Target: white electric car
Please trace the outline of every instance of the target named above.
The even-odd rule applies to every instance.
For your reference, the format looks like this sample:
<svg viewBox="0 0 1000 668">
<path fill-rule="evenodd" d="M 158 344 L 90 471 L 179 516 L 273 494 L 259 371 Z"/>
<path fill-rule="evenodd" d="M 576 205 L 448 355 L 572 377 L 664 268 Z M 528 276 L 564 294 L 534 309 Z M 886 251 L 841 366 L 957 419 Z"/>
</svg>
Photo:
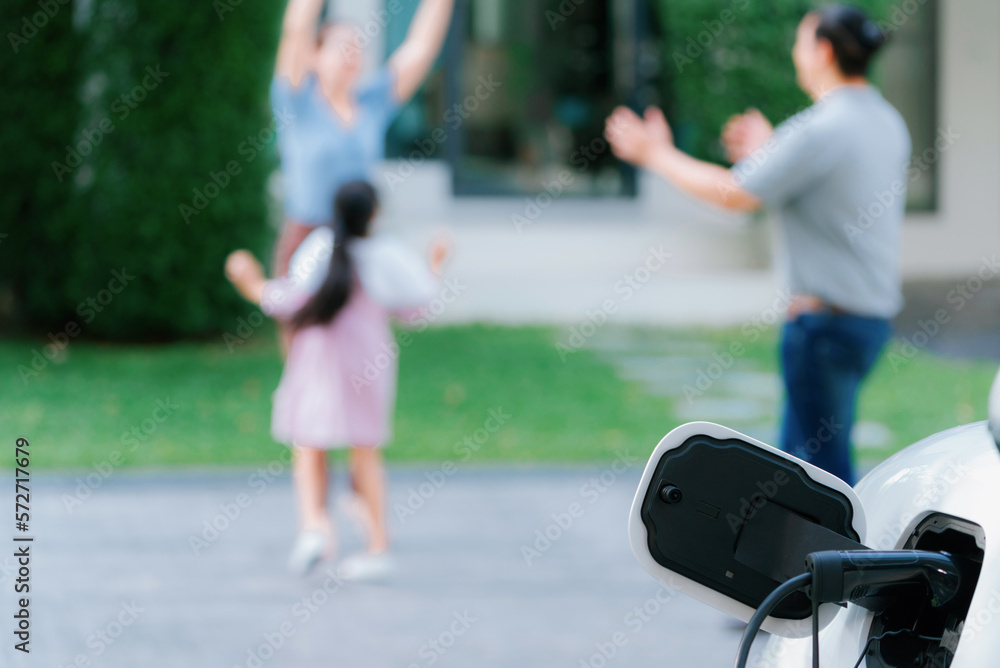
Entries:
<svg viewBox="0 0 1000 668">
<path fill-rule="evenodd" d="M 990 420 L 953 428 L 915 443 L 878 466 L 854 487 L 803 461 L 726 427 L 706 422 L 684 424 L 666 435 L 651 454 L 629 515 L 629 537 L 635 557 L 649 573 L 667 585 L 749 623 L 741 664 L 764 668 L 855 668 L 1000 668 L 1000 374 L 990 398 Z M 747 664 L 746 654 L 758 627 L 773 634 L 770 643 Z"/>
</svg>

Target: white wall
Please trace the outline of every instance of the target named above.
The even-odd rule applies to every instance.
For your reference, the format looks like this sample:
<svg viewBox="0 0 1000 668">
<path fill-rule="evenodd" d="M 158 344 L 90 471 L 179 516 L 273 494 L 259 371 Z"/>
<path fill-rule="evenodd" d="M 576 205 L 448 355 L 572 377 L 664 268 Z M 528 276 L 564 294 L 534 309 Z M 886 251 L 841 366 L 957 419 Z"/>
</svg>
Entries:
<svg viewBox="0 0 1000 668">
<path fill-rule="evenodd" d="M 1000 250 L 1000 3 L 995 0 L 940 1 L 939 98 L 938 120 L 940 129 L 959 135 L 958 140 L 938 157 L 938 210 L 933 213 L 917 213 L 908 217 L 904 237 L 903 267 L 907 278 L 963 277 L 976 271 L 987 251 Z M 616 226 L 624 219 L 686 228 L 688 266 L 712 270 L 722 258 L 735 263 L 734 268 L 760 267 L 769 263 L 770 254 L 752 225 L 743 236 L 727 225 L 712 225 L 727 219 L 691 203 L 654 179 L 643 179 L 637 202 L 558 203 L 545 213 L 545 220 L 554 223 L 578 220 L 598 223 L 603 219 Z M 441 164 L 421 166 L 400 188 L 400 195 L 407 203 L 408 216 L 462 225 L 477 222 L 509 226 L 509 214 L 524 205 L 521 199 L 456 199 L 451 196 L 449 175 Z M 380 0 L 363 0 L 355 19 L 362 19 L 381 4 Z"/>
<path fill-rule="evenodd" d="M 934 214 L 914 215 L 908 220 L 904 240 L 904 272 L 909 277 L 961 277 L 975 273 L 983 258 L 1000 250 L 1000 4 L 995 0 L 943 0 L 940 4 L 939 125 L 960 135 L 952 147 L 941 154 L 938 211 Z"/>
</svg>

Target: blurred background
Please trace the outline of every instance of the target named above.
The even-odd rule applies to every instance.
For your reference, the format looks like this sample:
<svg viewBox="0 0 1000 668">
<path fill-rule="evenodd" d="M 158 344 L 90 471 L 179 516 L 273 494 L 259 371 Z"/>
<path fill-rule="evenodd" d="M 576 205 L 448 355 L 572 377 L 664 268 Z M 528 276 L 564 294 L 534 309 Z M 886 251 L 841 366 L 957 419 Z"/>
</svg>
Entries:
<svg viewBox="0 0 1000 668">
<path fill-rule="evenodd" d="M 234 292 L 221 272 L 225 255 L 242 246 L 267 260 L 280 223 L 281 184 L 268 96 L 284 1 L 4 0 L 0 142 L 0 434 L 31 439 L 37 493 L 40 583 L 36 665 L 72 665 L 81 655 L 94 665 L 319 665 L 342 655 L 346 665 L 466 665 L 493 656 L 497 665 L 624 665 L 665 655 L 730 657 L 737 640 L 711 612 L 662 601 L 627 553 L 623 518 L 646 456 L 666 431 L 691 419 L 713 420 L 774 443 L 778 421 L 777 328 L 787 301 L 776 278 L 771 221 L 712 210 L 615 160 L 602 136 L 604 119 L 616 104 L 663 106 L 682 149 L 722 163 L 718 134 L 727 117 L 755 105 L 775 124 L 809 104 L 795 83 L 790 54 L 796 24 L 813 4 L 802 0 L 465 0 L 458 3 L 448 41 L 433 74 L 393 124 L 376 183 L 385 203 L 380 225 L 420 248 L 445 230 L 456 246 L 447 274 L 457 297 L 433 306 L 402 346 L 390 512 L 402 562 L 402 584 L 342 591 L 310 616 L 324 617 L 263 657 L 259 647 L 325 579 L 302 584 L 282 574 L 282 559 L 294 532 L 285 450 L 269 437 L 270 397 L 282 369 L 273 325 Z M 862 0 L 891 39 L 872 79 L 907 120 L 913 141 L 903 253 L 907 300 L 893 342 L 863 393 L 855 439 L 858 461 L 868 469 L 918 438 L 985 417 L 986 396 L 1000 353 L 1000 7 L 992 0 Z M 417 0 L 350 0 L 331 8 L 372 37 L 364 55 L 372 69 L 402 42 Z M 571 532 L 536 564 L 521 550 L 627 450 L 634 459 Z M 257 499 L 204 553 L 192 547 L 224 506 L 244 492 Z M 148 609 L 116 644 L 94 639 L 134 597 Z M 669 612 L 634 628 L 627 614 L 651 600 Z M 477 605 L 465 640 L 449 619 Z M 495 434 L 482 428 L 496 409 L 511 416 Z M 448 632 L 455 649 L 442 653 L 423 644 Z M 630 640 L 608 657 L 607 643 L 618 629 Z M 263 470 L 268 480 L 258 498 L 252 476 Z M 654 271 L 647 262 L 653 253 L 670 258 Z M 438 476 L 449 461 L 461 474 Z"/>
</svg>

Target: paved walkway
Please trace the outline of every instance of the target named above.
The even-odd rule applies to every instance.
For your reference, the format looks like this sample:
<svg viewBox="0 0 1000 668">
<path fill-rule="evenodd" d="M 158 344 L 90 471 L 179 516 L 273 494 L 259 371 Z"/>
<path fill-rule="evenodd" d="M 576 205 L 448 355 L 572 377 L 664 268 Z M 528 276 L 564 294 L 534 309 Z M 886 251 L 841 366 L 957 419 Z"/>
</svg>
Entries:
<svg viewBox="0 0 1000 668">
<path fill-rule="evenodd" d="M 60 499 L 78 485 L 73 477 L 37 476 L 33 488 L 32 654 L 11 659 L 10 614 L 11 560 L 1 560 L 3 666 L 56 668 L 73 665 L 125 667 L 314 667 L 405 668 L 429 666 L 668 666 L 705 668 L 730 665 L 740 636 L 718 612 L 661 588 L 636 565 L 626 541 L 625 519 L 644 460 L 639 460 L 622 476 L 602 467 L 537 470 L 460 468 L 436 490 L 429 482 L 440 469 L 398 469 L 391 472 L 391 504 L 406 504 L 412 490 L 429 498 L 402 522 L 392 513 L 399 573 L 383 585 L 337 584 L 321 571 L 303 581 L 284 574 L 284 561 L 293 535 L 291 490 L 286 473 L 268 485 L 255 485 L 250 471 L 227 473 L 114 474 L 70 515 Z M 196 557 L 188 540 L 204 531 L 206 520 L 225 526 L 223 509 L 243 499 L 245 507 Z M 584 513 L 562 530 L 552 520 L 578 502 Z M 360 546 L 358 534 L 348 526 L 344 540 L 348 552 Z M 536 530 L 558 537 L 548 545 L 537 541 Z M 522 545 L 538 550 L 529 566 Z M 0 487 L 10 499 L 9 474 Z"/>
<path fill-rule="evenodd" d="M 702 420 L 720 423 L 771 444 L 778 444 L 781 405 L 783 401 L 781 379 L 772 368 L 763 368 L 757 360 L 728 354 L 728 345 L 708 342 L 682 330 L 678 331 L 611 327 L 600 330 L 587 345 L 611 364 L 621 378 L 639 383 L 647 394 L 667 398 L 671 403 L 678 422 Z M 880 450 L 893 438 L 890 431 L 882 422 L 864 421 L 856 424 L 852 432 L 859 472 L 865 473 L 883 460 Z"/>
</svg>

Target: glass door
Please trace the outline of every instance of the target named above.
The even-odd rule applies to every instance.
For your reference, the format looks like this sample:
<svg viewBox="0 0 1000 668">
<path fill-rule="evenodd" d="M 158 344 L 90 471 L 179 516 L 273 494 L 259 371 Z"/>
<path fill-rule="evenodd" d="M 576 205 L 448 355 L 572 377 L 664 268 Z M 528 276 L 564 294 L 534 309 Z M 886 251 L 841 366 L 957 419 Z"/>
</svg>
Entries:
<svg viewBox="0 0 1000 668">
<path fill-rule="evenodd" d="M 615 159 L 603 137 L 604 119 L 616 104 L 627 102 L 636 88 L 636 65 L 643 22 L 638 20 L 640 1 L 599 0 L 471 0 L 460 2 L 446 71 L 444 120 L 450 137 L 444 149 L 452 167 L 455 195 L 521 195 L 551 191 L 557 181 L 563 194 L 594 197 L 633 196 L 635 189 L 634 172 Z"/>
</svg>

